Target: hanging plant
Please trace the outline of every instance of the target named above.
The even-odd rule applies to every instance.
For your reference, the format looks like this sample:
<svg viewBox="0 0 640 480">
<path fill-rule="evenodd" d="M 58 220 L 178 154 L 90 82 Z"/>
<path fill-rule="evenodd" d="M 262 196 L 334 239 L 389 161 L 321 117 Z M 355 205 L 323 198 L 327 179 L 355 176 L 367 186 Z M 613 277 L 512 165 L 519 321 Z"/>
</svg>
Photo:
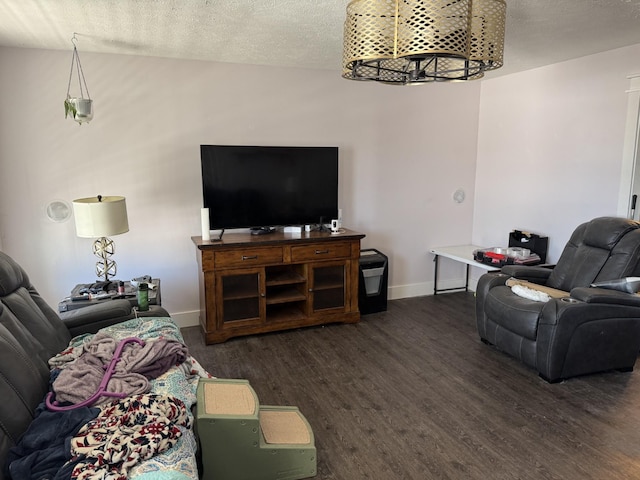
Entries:
<svg viewBox="0 0 640 480">
<path fill-rule="evenodd" d="M 65 112 L 65 119 L 70 115 L 74 118 L 75 118 L 77 111 L 76 107 L 75 106 L 75 102 L 70 99 L 70 98 L 66 98 L 64 102 Z"/>
<path fill-rule="evenodd" d="M 64 104 L 65 112 L 65 119 L 70 116 L 81 125 L 83 123 L 88 123 L 93 117 L 93 110 L 92 103 L 80 61 L 79 55 L 75 43 L 76 39 L 75 32 L 72 41 L 74 46 L 73 51 L 67 94 Z M 71 96 L 71 86 L 74 75 L 74 69 L 79 86 L 80 96 Z"/>
</svg>

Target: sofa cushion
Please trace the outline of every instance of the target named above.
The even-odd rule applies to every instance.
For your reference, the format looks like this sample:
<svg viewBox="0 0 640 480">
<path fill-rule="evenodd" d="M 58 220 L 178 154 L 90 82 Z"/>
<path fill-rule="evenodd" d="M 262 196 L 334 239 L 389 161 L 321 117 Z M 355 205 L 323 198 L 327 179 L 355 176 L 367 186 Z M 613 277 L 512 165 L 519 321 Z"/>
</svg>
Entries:
<svg viewBox="0 0 640 480">
<path fill-rule="evenodd" d="M 638 228 L 638 224 L 631 220 L 614 217 L 603 217 L 594 219 L 586 224 L 583 241 L 585 245 L 607 250 L 612 250 L 623 237 L 629 232 Z"/>
<path fill-rule="evenodd" d="M 46 303 L 32 285 L 26 273 L 15 261 L 0 251 L 0 301 L 24 327 L 40 344 L 45 356 L 49 358 L 57 353 L 67 345 L 71 337 L 68 330 L 55 312 Z"/>
<path fill-rule="evenodd" d="M 46 393 L 49 381 L 48 359 L 67 346 L 70 339 L 70 334 L 62 322 L 31 285 L 29 279 L 23 269 L 14 261 L 4 253 L 0 252 L 0 398 L 3 406 L 0 410 L 0 458 L 3 464 L 10 448 L 14 445 L 33 419 L 36 408 Z"/>
<path fill-rule="evenodd" d="M 579 226 L 572 234 L 548 280 L 546 285 L 559 290 L 569 291 L 576 287 L 586 287 L 597 281 L 615 279 L 633 275 L 640 256 L 640 223 L 623 218 L 611 217 L 600 217 Z"/>
<path fill-rule="evenodd" d="M 503 328 L 528 339 L 535 340 L 537 333 L 538 321 L 545 303 L 531 300 L 514 295 L 510 287 L 502 285 L 491 289 L 486 298 L 484 307 L 487 317 Z"/>
<path fill-rule="evenodd" d="M 10 448 L 15 445 L 32 420 L 37 406 L 47 391 L 49 372 L 48 366 L 39 357 L 23 347 L 20 343 L 6 327 L 0 323 L 0 396 L 3 405 L 0 411 L 0 459 L 5 459 Z M 0 304 L 0 317 L 10 315 Z"/>
</svg>

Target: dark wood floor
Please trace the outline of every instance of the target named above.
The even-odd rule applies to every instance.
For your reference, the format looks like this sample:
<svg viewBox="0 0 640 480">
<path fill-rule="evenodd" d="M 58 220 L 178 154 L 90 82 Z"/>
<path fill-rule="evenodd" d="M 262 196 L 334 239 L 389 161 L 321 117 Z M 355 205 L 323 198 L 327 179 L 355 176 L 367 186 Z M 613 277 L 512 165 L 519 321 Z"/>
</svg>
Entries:
<svg viewBox="0 0 640 480">
<path fill-rule="evenodd" d="M 223 344 L 205 346 L 198 326 L 182 329 L 191 352 L 213 375 L 223 378 L 248 378 L 263 404 L 297 405 L 313 427 L 318 455 L 318 479 L 352 480 L 367 479 L 599 479 L 640 479 L 640 367 L 636 373 L 609 373 L 582 377 L 551 385 L 539 378 L 536 372 L 479 341 L 475 327 L 473 293 L 458 293 L 390 301 L 387 312 L 363 316 L 360 324 L 327 326 L 229 340 Z"/>
</svg>

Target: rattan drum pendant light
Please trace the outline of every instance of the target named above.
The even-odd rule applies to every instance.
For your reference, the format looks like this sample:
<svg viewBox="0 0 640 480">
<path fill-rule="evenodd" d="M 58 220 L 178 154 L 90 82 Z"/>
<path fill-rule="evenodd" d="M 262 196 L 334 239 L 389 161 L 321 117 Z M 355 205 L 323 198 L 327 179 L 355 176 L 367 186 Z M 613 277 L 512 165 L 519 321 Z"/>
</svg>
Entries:
<svg viewBox="0 0 640 480">
<path fill-rule="evenodd" d="M 344 31 L 343 78 L 355 80 L 368 80 L 401 85 L 427 83 L 437 81 L 461 81 L 481 78 L 485 71 L 502 67 L 505 29 L 506 0 L 352 0 L 348 5 Z"/>
</svg>

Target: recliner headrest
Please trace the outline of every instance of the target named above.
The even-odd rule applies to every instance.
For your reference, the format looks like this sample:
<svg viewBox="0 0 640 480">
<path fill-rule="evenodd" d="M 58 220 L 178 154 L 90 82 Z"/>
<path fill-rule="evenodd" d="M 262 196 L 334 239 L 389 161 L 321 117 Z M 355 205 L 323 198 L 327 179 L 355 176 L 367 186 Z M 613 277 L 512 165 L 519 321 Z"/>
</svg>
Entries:
<svg viewBox="0 0 640 480">
<path fill-rule="evenodd" d="M 640 228 L 640 223 L 628 219 L 616 217 L 600 217 L 590 221 L 587 225 L 583 240 L 583 243 L 589 246 L 611 250 L 625 234 L 633 230 Z"/>
<path fill-rule="evenodd" d="M 30 282 L 26 273 L 12 258 L 0 251 L 0 297 L 3 297 L 17 290 L 21 286 L 27 286 Z"/>
</svg>

